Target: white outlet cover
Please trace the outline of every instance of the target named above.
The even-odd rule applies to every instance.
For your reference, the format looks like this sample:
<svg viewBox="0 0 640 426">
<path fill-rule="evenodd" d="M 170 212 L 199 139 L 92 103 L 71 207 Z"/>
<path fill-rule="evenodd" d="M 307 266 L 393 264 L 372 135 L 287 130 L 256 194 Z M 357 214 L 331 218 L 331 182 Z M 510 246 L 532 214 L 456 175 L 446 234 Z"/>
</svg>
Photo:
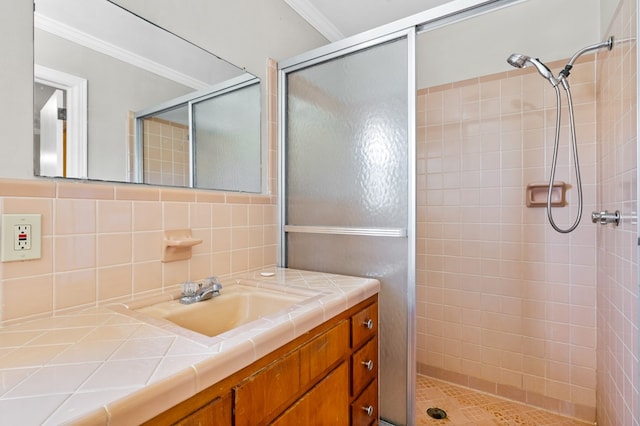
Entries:
<svg viewBox="0 0 640 426">
<path fill-rule="evenodd" d="M 41 214 L 3 214 L 1 222 L 1 245 L 0 260 L 3 262 L 37 259 L 41 258 L 41 224 L 42 218 Z M 15 226 L 30 225 L 31 239 L 30 249 L 26 249 L 16 250 L 14 242 L 15 236 Z"/>
</svg>

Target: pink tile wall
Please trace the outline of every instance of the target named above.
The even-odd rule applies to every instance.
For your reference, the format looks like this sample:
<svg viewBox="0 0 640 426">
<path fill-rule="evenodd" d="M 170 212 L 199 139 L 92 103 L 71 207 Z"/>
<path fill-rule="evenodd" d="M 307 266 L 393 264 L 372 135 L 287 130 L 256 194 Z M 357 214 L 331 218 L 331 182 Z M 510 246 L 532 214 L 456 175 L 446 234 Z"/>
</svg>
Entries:
<svg viewBox="0 0 640 426">
<path fill-rule="evenodd" d="M 185 187 L 189 185 L 189 163 L 188 126 L 155 117 L 144 119 L 143 130 L 143 181 L 150 184 Z M 135 116 L 133 112 L 128 112 L 128 163 L 127 175 L 131 182 L 136 181 L 135 170 L 136 166 L 135 161 L 136 156 L 135 139 Z"/>
<path fill-rule="evenodd" d="M 597 227 L 597 263 L 598 267 L 597 316 L 598 331 L 597 372 L 598 425 L 638 425 L 640 421 L 639 405 L 638 360 L 638 295 L 637 228 L 635 218 L 637 210 L 637 74 L 636 59 L 637 55 L 636 34 L 637 10 L 635 1 L 622 0 L 611 24 L 609 33 L 615 35 L 617 43 L 612 51 L 599 56 L 597 72 L 598 90 L 598 142 L 597 146 L 598 180 L 598 207 L 612 211 L 620 210 L 625 218 L 619 227 Z"/>
<path fill-rule="evenodd" d="M 596 113 L 595 60 L 591 55 L 575 67 L 570 78 L 576 114 L 585 205 L 582 225 L 572 234 L 558 234 L 548 225 L 544 208 L 526 208 L 525 191 L 527 184 L 548 181 L 555 125 L 555 94 L 548 82 L 533 71 L 518 70 L 418 91 L 418 226 L 417 257 L 418 371 L 584 419 L 594 421 L 596 400 L 596 228 L 588 218 L 596 203 Z M 556 179 L 571 183 L 567 207 L 553 210 L 557 224 L 567 228 L 577 210 L 575 182 L 569 154 L 567 125 L 565 121 Z M 558 70 L 565 62 L 548 65 Z"/>
<path fill-rule="evenodd" d="M 188 126 L 158 118 L 144 119 L 143 133 L 144 167 L 144 183 L 175 186 L 187 186 L 189 182 L 189 165 Z"/>
<path fill-rule="evenodd" d="M 213 274 L 221 276 L 276 265 L 277 243 L 277 219 L 275 197 L 190 190 L 120 185 L 42 181 L 22 181 L 0 180 L 0 213 L 42 213 L 43 237 L 42 260 L 0 263 L 0 319 L 5 323 L 37 316 L 55 314 L 68 309 L 158 293 L 188 279 L 197 280 Z M 190 228 L 195 238 L 203 239 L 203 243 L 194 247 L 192 259 L 165 263 L 161 262 L 164 230 Z"/>
</svg>

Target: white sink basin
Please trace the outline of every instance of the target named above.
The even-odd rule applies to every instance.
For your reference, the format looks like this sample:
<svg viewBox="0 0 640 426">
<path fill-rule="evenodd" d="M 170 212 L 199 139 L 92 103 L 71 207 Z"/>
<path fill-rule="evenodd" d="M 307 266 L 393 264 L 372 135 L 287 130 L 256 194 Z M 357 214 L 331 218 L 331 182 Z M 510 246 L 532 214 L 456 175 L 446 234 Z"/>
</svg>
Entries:
<svg viewBox="0 0 640 426">
<path fill-rule="evenodd" d="M 178 300 L 166 301 L 134 310 L 154 317 L 167 320 L 179 326 L 204 335 L 212 337 L 221 334 L 250 322 L 288 308 L 303 300 L 308 299 L 309 295 L 292 294 L 255 287 L 239 285 L 231 285 L 222 289 L 220 296 L 207 300 L 187 305 L 181 304 Z"/>
</svg>

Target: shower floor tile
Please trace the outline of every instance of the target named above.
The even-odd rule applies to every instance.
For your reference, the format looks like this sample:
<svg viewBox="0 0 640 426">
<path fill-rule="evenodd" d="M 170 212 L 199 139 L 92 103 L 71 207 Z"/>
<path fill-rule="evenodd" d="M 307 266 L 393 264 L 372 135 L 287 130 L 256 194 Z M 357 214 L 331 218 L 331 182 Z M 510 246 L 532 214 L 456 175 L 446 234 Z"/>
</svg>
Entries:
<svg viewBox="0 0 640 426">
<path fill-rule="evenodd" d="M 554 414 L 546 411 L 463 387 L 421 375 L 417 375 L 416 390 L 416 419 L 418 425 L 443 425 L 488 426 L 501 425 L 534 426 L 586 426 L 592 424 Z M 447 414 L 447 419 L 434 419 L 427 415 L 426 410 L 431 407 L 435 407 L 445 410 Z"/>
</svg>

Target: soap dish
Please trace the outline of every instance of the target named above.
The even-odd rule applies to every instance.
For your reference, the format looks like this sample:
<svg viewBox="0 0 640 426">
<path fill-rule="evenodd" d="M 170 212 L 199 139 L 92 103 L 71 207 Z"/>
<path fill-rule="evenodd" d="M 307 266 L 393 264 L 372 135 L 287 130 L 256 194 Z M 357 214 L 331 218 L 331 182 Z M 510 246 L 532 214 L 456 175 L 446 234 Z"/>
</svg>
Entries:
<svg viewBox="0 0 640 426">
<path fill-rule="evenodd" d="M 547 205 L 548 190 L 549 184 L 545 182 L 541 183 L 532 183 L 526 186 L 526 203 L 527 207 L 546 207 Z M 563 207 L 567 204 L 566 199 L 566 191 L 569 186 L 565 182 L 559 181 L 555 181 L 552 188 L 551 207 Z"/>
</svg>

